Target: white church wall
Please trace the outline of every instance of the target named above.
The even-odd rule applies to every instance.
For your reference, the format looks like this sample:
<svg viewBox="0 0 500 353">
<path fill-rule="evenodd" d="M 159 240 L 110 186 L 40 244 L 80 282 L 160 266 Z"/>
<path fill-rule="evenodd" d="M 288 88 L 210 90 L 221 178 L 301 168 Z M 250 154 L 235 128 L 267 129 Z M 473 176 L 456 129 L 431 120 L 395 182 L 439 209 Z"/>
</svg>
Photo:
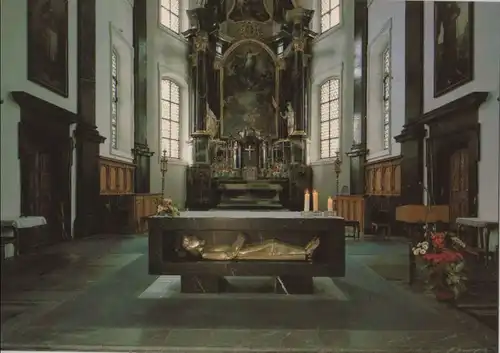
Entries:
<svg viewBox="0 0 500 353">
<path fill-rule="evenodd" d="M 401 152 L 401 146 L 392 138 L 401 132 L 405 118 L 405 1 L 401 0 L 388 1 L 382 0 L 375 0 L 370 3 L 368 10 L 368 28 L 367 99 L 367 147 L 369 151 L 367 157 L 368 162 L 399 156 Z M 391 61 L 391 82 L 390 123 L 390 141 L 388 150 L 384 148 L 384 136 L 383 103 L 382 99 L 383 65 L 382 57 L 384 50 L 389 46 Z"/>
<path fill-rule="evenodd" d="M 349 158 L 344 155 L 349 151 L 353 142 L 352 126 L 353 108 L 353 80 L 354 64 L 353 60 L 354 46 L 353 36 L 354 32 L 354 1 L 341 1 L 341 21 L 338 26 L 318 36 L 315 40 L 313 51 L 311 79 L 310 126 L 310 159 L 313 170 L 313 184 L 320 196 L 320 206 L 326 207 L 327 197 L 336 193 L 336 186 L 333 159 L 320 159 L 320 86 L 330 78 L 340 78 L 341 82 L 341 138 L 340 142 L 341 148 L 340 154 L 343 164 L 339 179 L 340 189 L 344 186 L 350 187 L 350 177 Z M 312 24 L 313 30 L 319 31 L 319 1 L 315 1 L 315 17 Z"/>
<path fill-rule="evenodd" d="M 96 1 L 96 123 L 99 133 L 107 139 L 100 146 L 100 155 L 104 157 L 131 162 L 133 158 L 132 151 L 134 144 L 134 82 L 133 19 L 133 0 L 116 0 L 112 1 Z M 117 149 L 112 148 L 111 135 L 111 60 L 112 49 L 116 52 L 118 59 L 118 80 Z"/>
<path fill-rule="evenodd" d="M 39 85 L 27 80 L 27 0 L 1 0 L 1 38 L 0 43 L 1 67 L 0 98 L 4 101 L 1 105 L 0 134 L 0 161 L 1 165 L 0 172 L 1 187 L 0 194 L 1 203 L 0 208 L 0 219 L 12 219 L 20 216 L 20 169 L 18 157 L 18 124 L 20 120 L 20 108 L 10 97 L 10 91 L 24 91 L 60 107 L 76 113 L 77 105 L 77 0 L 68 0 L 69 23 L 68 34 L 68 56 L 69 76 L 68 97 L 63 97 Z M 74 219 L 75 211 L 73 206 L 72 213 L 72 222 Z M 73 183 L 72 198 L 75 194 L 75 188 Z M 76 163 L 74 163 L 72 172 L 74 176 Z"/>
<path fill-rule="evenodd" d="M 188 49 L 187 43 L 181 34 L 177 34 L 162 26 L 159 20 L 159 1 L 150 1 L 148 5 L 148 31 L 148 86 L 148 100 L 147 104 L 148 118 L 148 143 L 154 155 L 151 159 L 151 192 L 156 193 L 161 192 L 161 181 L 160 160 L 161 156 L 160 137 L 161 132 L 160 125 L 160 86 L 162 78 L 167 78 L 178 84 L 180 88 L 180 159 L 169 159 L 168 169 L 165 179 L 165 196 L 171 198 L 179 207 L 184 207 L 186 196 L 186 169 L 191 160 L 190 146 L 188 142 L 189 138 L 189 102 L 188 63 L 186 57 Z M 196 4 L 181 1 L 180 18 L 181 32 L 188 28 L 186 10 L 184 6 Z"/>
<path fill-rule="evenodd" d="M 474 25 L 474 80 L 438 98 L 434 98 L 433 92 L 434 64 L 433 66 L 434 50 L 433 41 L 434 35 L 433 31 L 434 8 L 432 2 L 426 2 L 424 6 L 425 19 L 424 36 L 424 111 L 428 112 L 474 91 L 483 91 L 490 92 L 488 99 L 479 107 L 479 121 L 481 125 L 481 159 L 479 163 L 479 176 L 478 214 L 480 218 L 497 221 L 499 216 L 499 186 L 498 182 L 499 164 L 499 104 L 498 99 L 500 92 L 500 67 L 499 63 L 500 51 L 500 42 L 497 37 L 500 32 L 500 3 L 488 2 L 474 2 L 474 9 L 475 16 Z"/>
</svg>

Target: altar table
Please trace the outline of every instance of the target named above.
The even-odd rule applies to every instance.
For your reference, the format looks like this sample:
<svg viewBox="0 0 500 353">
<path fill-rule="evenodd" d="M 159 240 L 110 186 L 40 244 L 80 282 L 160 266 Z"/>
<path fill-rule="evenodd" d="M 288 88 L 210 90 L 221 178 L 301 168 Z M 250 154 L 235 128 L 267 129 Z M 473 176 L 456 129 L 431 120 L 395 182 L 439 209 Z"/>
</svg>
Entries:
<svg viewBox="0 0 500 353">
<path fill-rule="evenodd" d="M 155 275 L 181 275 L 181 291 L 186 292 L 224 292 L 224 276 L 273 276 L 279 281 L 281 290 L 286 293 L 312 293 L 312 277 L 343 277 L 345 273 L 345 240 L 344 219 L 340 217 L 304 216 L 299 212 L 279 211 L 187 211 L 174 218 L 154 216 L 148 218 L 149 226 L 149 273 Z M 260 244 L 264 241 L 275 240 L 293 246 L 304 247 L 315 238 L 319 239 L 319 244 L 309 261 L 289 261 L 269 259 L 265 260 L 231 260 L 217 261 L 195 258 L 185 251 L 182 240 L 187 235 L 201 239 L 209 246 L 221 246 L 233 244 L 238 236 L 243 234 L 250 245 Z"/>
</svg>

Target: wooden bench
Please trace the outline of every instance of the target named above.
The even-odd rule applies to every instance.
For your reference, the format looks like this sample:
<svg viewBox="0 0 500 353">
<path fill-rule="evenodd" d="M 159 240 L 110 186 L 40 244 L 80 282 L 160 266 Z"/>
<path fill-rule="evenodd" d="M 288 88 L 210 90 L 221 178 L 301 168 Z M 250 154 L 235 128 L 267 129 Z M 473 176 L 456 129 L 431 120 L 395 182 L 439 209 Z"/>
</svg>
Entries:
<svg viewBox="0 0 500 353">
<path fill-rule="evenodd" d="M 2 258 L 6 257 L 5 256 L 5 246 L 11 243 L 14 247 L 14 255 L 16 258 L 19 254 L 19 230 L 29 228 L 39 227 L 47 224 L 46 219 L 40 216 L 29 216 L 25 217 L 21 217 L 11 220 L 0 220 L 1 236 Z"/>
</svg>

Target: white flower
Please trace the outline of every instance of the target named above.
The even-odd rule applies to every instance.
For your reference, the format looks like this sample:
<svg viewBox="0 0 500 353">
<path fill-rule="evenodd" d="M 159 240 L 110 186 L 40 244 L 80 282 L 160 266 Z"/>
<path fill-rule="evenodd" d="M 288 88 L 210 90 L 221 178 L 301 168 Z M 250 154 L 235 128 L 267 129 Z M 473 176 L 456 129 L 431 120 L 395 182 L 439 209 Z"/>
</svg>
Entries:
<svg viewBox="0 0 500 353">
<path fill-rule="evenodd" d="M 421 243 L 421 248 L 425 250 L 428 250 L 429 248 L 429 243 L 426 241 Z"/>
<path fill-rule="evenodd" d="M 427 251 L 427 249 L 421 248 L 420 250 L 419 248 L 419 252 L 421 255 L 425 255 Z"/>
<path fill-rule="evenodd" d="M 420 253 L 420 249 L 416 248 L 411 249 L 413 250 L 413 254 L 416 256 L 418 256 Z"/>
</svg>

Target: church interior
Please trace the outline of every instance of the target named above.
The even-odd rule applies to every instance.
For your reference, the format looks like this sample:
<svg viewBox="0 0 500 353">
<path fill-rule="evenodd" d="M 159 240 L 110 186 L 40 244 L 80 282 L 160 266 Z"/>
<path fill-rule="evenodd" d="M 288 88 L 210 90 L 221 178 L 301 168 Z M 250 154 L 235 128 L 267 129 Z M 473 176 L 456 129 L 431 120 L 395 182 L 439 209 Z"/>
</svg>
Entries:
<svg viewBox="0 0 500 353">
<path fill-rule="evenodd" d="M 469 350 L 498 352 L 498 293 L 500 190 L 500 2 L 375 0 L 1 0 L 0 101 L 1 175 L 1 350 L 157 351 L 174 352 L 393 352 Z"/>
</svg>

